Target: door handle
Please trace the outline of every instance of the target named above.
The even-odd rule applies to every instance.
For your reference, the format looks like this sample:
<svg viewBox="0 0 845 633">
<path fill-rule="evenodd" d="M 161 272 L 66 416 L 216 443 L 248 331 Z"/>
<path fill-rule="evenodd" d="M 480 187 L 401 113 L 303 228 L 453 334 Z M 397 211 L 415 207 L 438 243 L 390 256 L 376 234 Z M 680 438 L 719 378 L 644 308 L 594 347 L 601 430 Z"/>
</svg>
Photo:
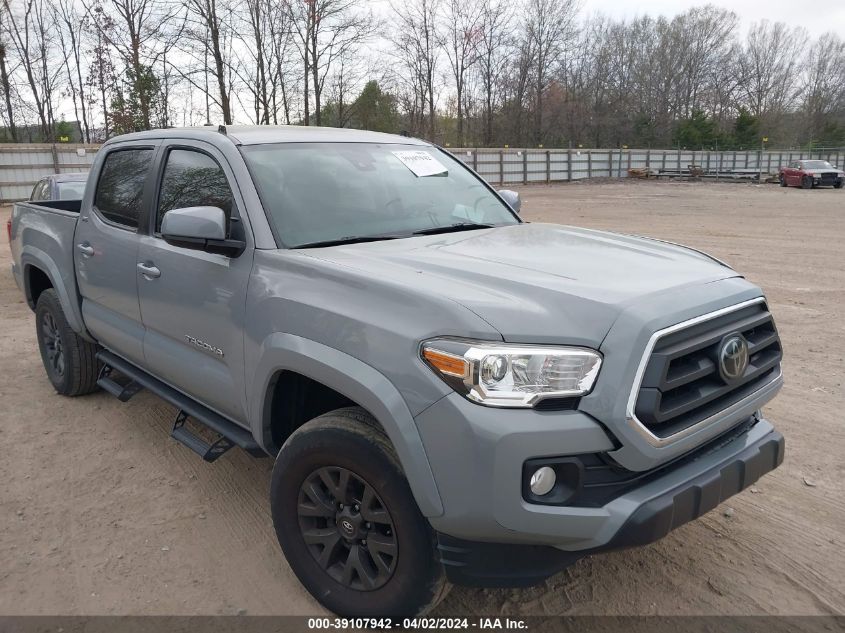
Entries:
<svg viewBox="0 0 845 633">
<path fill-rule="evenodd" d="M 90 257 L 94 255 L 95 251 L 93 247 L 86 242 L 77 245 L 79 252 L 86 257 Z"/>
<path fill-rule="evenodd" d="M 137 267 L 141 274 L 148 280 L 160 277 L 161 273 L 160 269 L 151 264 L 149 264 L 142 262 L 137 263 Z"/>
</svg>

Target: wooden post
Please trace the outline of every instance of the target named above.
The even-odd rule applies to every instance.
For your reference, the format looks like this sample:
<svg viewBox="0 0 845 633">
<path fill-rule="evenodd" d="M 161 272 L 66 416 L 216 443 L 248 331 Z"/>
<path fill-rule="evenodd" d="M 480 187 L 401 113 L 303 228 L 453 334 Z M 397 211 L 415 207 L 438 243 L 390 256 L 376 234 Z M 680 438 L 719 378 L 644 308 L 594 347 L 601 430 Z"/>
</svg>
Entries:
<svg viewBox="0 0 845 633">
<path fill-rule="evenodd" d="M 592 178 L 592 163 L 591 152 L 589 149 L 587 152 L 587 178 L 590 179 Z"/>
<path fill-rule="evenodd" d="M 572 151 L 570 146 L 567 151 L 567 182 L 572 182 Z"/>
<path fill-rule="evenodd" d="M 550 151 L 546 150 L 545 154 L 546 168 L 546 185 L 550 184 L 551 180 L 551 166 Z"/>
<path fill-rule="evenodd" d="M 477 172 L 478 167 L 477 160 L 478 152 L 478 148 L 475 148 L 473 152 L 473 170 Z"/>
<path fill-rule="evenodd" d="M 710 169 L 710 153 L 708 150 L 706 153 L 706 173 L 709 173 Z"/>
<path fill-rule="evenodd" d="M 667 155 L 666 151 L 663 151 L 662 156 L 662 165 L 661 170 L 665 172 L 666 166 L 666 161 Z"/>
<path fill-rule="evenodd" d="M 650 168 L 650 148 L 648 148 L 646 154 L 646 170 L 648 171 Z"/>
</svg>

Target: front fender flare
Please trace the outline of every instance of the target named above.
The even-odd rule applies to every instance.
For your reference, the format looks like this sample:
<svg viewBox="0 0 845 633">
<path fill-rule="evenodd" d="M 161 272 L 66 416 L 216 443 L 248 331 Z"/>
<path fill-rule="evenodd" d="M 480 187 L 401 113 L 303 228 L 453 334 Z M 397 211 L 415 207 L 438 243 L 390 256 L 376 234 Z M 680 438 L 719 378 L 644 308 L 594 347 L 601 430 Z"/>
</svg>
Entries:
<svg viewBox="0 0 845 633">
<path fill-rule="evenodd" d="M 268 336 L 261 345 L 252 394 L 250 398 L 252 429 L 255 437 L 260 439 L 265 447 L 270 445 L 270 427 L 268 395 L 272 379 L 280 371 L 291 370 L 330 387 L 366 409 L 378 420 L 392 442 L 421 512 L 428 518 L 443 515 L 443 507 L 421 438 L 413 418 L 402 396 L 391 382 L 377 370 L 350 355 L 317 342 L 287 333 L 275 333 Z"/>
</svg>

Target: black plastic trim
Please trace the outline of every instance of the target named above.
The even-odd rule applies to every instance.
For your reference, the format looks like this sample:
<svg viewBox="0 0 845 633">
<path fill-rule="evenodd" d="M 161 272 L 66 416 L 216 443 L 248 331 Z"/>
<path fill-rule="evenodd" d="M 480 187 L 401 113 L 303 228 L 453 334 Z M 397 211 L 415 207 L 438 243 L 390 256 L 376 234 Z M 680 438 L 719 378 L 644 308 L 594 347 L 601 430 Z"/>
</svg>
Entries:
<svg viewBox="0 0 845 633">
<path fill-rule="evenodd" d="M 106 365 L 110 366 L 150 391 L 187 413 L 190 417 L 230 440 L 236 445 L 255 456 L 266 456 L 265 452 L 261 449 L 249 431 L 209 409 L 196 401 L 166 384 L 139 368 L 109 351 L 103 350 L 97 354 L 97 358 Z"/>
<path fill-rule="evenodd" d="M 785 441 L 780 433 L 773 431 L 737 454 L 688 481 L 641 504 L 607 544 L 589 550 L 565 551 L 549 546 L 473 542 L 438 533 L 438 552 L 449 580 L 455 584 L 482 587 L 522 587 L 536 584 L 572 565 L 580 559 L 593 554 L 639 546 L 657 541 L 676 528 L 705 514 L 730 497 L 750 486 L 762 476 L 781 465 L 784 457 Z"/>
</svg>

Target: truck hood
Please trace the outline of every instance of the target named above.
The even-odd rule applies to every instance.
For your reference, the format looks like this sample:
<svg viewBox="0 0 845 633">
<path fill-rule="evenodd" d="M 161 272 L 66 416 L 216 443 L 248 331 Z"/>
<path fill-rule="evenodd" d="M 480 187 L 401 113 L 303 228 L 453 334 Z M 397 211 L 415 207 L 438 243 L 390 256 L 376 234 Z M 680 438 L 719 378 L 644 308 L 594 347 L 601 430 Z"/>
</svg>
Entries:
<svg viewBox="0 0 845 633">
<path fill-rule="evenodd" d="M 362 271 L 374 279 L 391 279 L 422 292 L 447 297 L 471 310 L 501 333 L 503 340 L 528 343 L 559 343 L 598 346 L 620 313 L 632 302 L 649 301 L 650 296 L 693 285 L 709 283 L 738 275 L 732 269 L 697 251 L 655 240 L 559 225 L 527 223 L 491 229 L 306 250 L 299 252 Z"/>
</svg>

